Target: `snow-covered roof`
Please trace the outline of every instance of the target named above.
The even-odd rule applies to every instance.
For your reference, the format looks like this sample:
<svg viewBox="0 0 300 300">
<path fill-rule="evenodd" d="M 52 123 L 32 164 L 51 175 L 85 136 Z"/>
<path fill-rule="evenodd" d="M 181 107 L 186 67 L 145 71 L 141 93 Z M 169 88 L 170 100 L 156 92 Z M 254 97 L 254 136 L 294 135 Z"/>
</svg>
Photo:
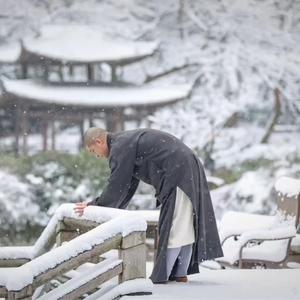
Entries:
<svg viewBox="0 0 300 300">
<path fill-rule="evenodd" d="M 19 44 L 15 43 L 16 44 L 12 44 L 0 45 L 0 63 L 13 63 L 17 62 L 20 56 L 21 50 L 21 48 Z"/>
<path fill-rule="evenodd" d="M 300 193 L 300 180 L 298 179 L 287 177 L 283 176 L 278 179 L 275 184 L 275 190 L 279 193 L 284 196 L 291 197 L 297 197 Z"/>
<path fill-rule="evenodd" d="M 191 90 L 191 85 L 187 84 L 181 84 L 169 86 L 154 87 L 150 86 L 111 87 L 103 86 L 66 86 L 56 85 L 44 82 L 27 79 L 25 80 L 8 80 L 3 80 L 4 89 L 7 93 L 19 98 L 31 100 L 43 103 L 54 104 L 66 106 L 99 107 L 107 108 L 112 107 L 123 107 L 152 106 L 165 105 L 186 98 L 189 94 Z"/>
<path fill-rule="evenodd" d="M 121 64 L 131 63 L 152 55 L 158 46 L 157 42 L 132 41 L 111 39 L 102 34 L 101 28 L 92 26 L 74 25 L 70 25 L 58 26 L 53 25 L 49 26 L 44 26 L 40 31 L 39 36 L 32 38 L 25 38 L 23 41 L 23 47 L 25 52 L 30 55 L 34 55 L 38 59 L 48 59 L 58 61 L 74 63 L 88 63 L 97 62 Z M 21 52 L 21 44 L 14 44 L 0 47 L 0 62 L 13 63 L 19 59 Z"/>
</svg>

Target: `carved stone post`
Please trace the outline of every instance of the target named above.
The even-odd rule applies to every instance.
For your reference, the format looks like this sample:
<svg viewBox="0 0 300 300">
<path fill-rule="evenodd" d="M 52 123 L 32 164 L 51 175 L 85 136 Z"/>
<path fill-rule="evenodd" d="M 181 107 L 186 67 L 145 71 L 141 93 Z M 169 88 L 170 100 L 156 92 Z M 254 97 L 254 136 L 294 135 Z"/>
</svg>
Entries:
<svg viewBox="0 0 300 300">
<path fill-rule="evenodd" d="M 146 237 L 146 232 L 135 232 L 123 238 L 121 246 L 119 252 L 119 258 L 123 260 L 123 270 L 119 277 L 119 283 L 129 280 L 139 278 L 146 278 L 146 247 L 145 243 Z"/>
</svg>

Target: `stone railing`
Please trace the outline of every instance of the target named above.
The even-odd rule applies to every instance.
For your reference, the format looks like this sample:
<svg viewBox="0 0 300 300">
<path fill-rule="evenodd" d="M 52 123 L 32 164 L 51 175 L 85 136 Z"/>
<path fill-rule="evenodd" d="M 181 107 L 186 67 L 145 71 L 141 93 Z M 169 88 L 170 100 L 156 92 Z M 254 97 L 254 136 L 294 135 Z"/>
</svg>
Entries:
<svg viewBox="0 0 300 300">
<path fill-rule="evenodd" d="M 64 205 L 53 217 L 40 238 L 33 247 L 6 247 L 0 248 L 0 261 L 3 266 L 14 266 L 26 262 L 20 266 L 0 269 L 0 296 L 9 299 L 75 299 L 85 294 L 94 293 L 101 284 L 117 276 L 119 284 L 138 278 L 145 279 L 146 275 L 146 253 L 145 244 L 147 224 L 144 220 L 125 211 L 103 208 L 88 208 L 84 218 L 76 217 L 73 212 L 73 205 Z M 82 272 L 74 279 L 70 279 L 51 290 L 49 286 L 51 281 L 89 262 L 95 263 L 88 271 Z M 102 255 L 113 249 L 118 249 L 118 257 L 105 259 Z M 46 252 L 49 245 L 54 236 L 57 246 Z M 149 284 L 145 286 L 144 292 L 140 288 L 139 292 L 150 293 Z"/>
</svg>

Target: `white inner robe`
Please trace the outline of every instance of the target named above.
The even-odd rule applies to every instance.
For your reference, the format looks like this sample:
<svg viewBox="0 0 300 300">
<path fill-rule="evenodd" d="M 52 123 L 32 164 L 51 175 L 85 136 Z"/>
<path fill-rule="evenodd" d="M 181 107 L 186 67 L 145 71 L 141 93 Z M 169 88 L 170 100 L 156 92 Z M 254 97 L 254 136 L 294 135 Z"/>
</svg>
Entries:
<svg viewBox="0 0 300 300">
<path fill-rule="evenodd" d="M 191 202 L 187 195 L 177 186 L 176 193 L 176 199 L 175 206 L 170 234 L 168 242 L 168 248 L 175 248 L 194 243 L 195 241 L 195 237 L 193 221 L 193 207 Z"/>
</svg>

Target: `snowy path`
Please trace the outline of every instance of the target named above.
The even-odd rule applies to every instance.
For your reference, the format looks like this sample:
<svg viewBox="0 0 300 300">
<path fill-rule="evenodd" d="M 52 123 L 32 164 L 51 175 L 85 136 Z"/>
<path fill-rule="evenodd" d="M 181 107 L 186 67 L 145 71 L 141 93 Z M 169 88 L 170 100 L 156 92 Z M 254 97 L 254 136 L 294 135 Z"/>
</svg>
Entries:
<svg viewBox="0 0 300 300">
<path fill-rule="evenodd" d="M 154 285 L 153 295 L 149 296 L 139 296 L 129 297 L 131 296 L 121 297 L 125 300 L 147 300 L 170 299 L 174 300 L 193 299 L 205 299 L 209 300 L 238 299 L 256 300 L 275 299 L 288 300 L 300 299 L 300 270 L 293 269 L 287 270 L 222 270 L 214 271 L 205 269 L 199 274 L 189 276 L 189 282 L 185 284 L 183 283 L 171 283 L 163 285 Z"/>
</svg>

